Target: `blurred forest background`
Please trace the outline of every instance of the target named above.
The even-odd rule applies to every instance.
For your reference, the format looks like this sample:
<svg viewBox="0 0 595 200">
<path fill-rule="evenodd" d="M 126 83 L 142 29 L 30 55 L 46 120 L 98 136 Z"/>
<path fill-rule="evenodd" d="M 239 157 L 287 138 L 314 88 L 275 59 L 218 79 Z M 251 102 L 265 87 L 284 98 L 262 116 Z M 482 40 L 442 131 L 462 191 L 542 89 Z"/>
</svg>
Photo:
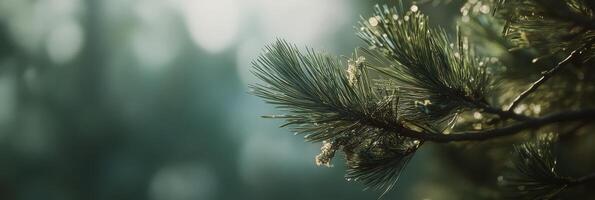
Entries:
<svg viewBox="0 0 595 200">
<path fill-rule="evenodd" d="M 259 55 L 263 46 L 279 38 L 339 55 L 349 56 L 355 47 L 362 44 L 352 31 L 361 14 L 371 13 L 373 4 L 383 2 L 350 0 L 90 0 L 1 0 L 0 5 L 0 200 L 133 199 L 174 200 L 211 199 L 376 199 L 379 192 L 361 192 L 361 185 L 344 181 L 342 161 L 336 159 L 334 168 L 315 167 L 313 158 L 318 153 L 320 146 L 307 143 L 278 126 L 282 123 L 258 117 L 276 111 L 249 93 L 247 85 L 257 81 L 249 72 L 250 62 Z M 403 174 L 397 190 L 389 194 L 385 199 L 450 199 L 453 185 L 466 186 L 463 179 L 450 179 L 449 184 L 437 181 L 458 176 L 433 148 L 426 148 L 415 156 Z M 453 24 L 460 5 L 452 4 L 447 7 L 424 7 L 434 23 Z"/>
</svg>

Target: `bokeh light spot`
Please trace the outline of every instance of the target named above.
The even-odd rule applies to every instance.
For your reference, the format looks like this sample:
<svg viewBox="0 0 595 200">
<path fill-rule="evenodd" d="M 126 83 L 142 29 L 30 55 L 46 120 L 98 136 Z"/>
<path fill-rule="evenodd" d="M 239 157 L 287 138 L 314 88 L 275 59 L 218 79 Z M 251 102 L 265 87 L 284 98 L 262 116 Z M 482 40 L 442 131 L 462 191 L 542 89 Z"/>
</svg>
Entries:
<svg viewBox="0 0 595 200">
<path fill-rule="evenodd" d="M 50 32 L 47 40 L 46 41 L 46 49 L 51 60 L 53 62 L 56 64 L 64 64 L 71 60 L 78 54 L 81 49 L 83 45 L 84 40 L 83 31 L 81 27 L 78 23 L 73 20 L 66 20 L 61 23 Z"/>
<path fill-rule="evenodd" d="M 236 37 L 239 27 L 240 10 L 238 4 L 235 0 L 184 0 L 179 3 L 188 29 L 192 40 L 199 46 L 212 53 L 217 53 L 223 50 L 227 47 L 231 45 Z"/>
<path fill-rule="evenodd" d="M 150 199 L 155 200 L 193 200 L 212 199 L 216 192 L 217 186 L 217 182 L 216 177 L 211 169 L 206 166 L 198 164 L 186 163 L 188 164 L 181 164 L 168 166 L 157 172 L 152 181 L 150 187 Z"/>
<path fill-rule="evenodd" d="M 132 50 L 135 56 L 142 66 L 151 69 L 155 69 L 167 66 L 179 53 L 180 47 L 180 38 L 175 36 L 179 35 L 177 27 L 174 26 L 175 22 L 171 15 L 172 9 L 169 8 L 166 3 L 159 1 L 140 1 L 135 7 L 135 14 L 140 23 L 134 32 L 134 36 L 131 41 Z"/>
</svg>

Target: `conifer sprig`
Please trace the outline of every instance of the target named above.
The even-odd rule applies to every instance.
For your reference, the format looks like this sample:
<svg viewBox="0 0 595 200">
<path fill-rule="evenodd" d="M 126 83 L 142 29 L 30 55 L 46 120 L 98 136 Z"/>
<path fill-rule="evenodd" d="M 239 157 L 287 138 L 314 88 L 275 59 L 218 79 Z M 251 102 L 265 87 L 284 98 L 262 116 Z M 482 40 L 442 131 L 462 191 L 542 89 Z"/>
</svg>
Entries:
<svg viewBox="0 0 595 200">
<path fill-rule="evenodd" d="M 353 66 L 352 73 L 362 73 L 355 80 L 351 78 L 346 67 L 335 57 L 309 50 L 306 54 L 302 54 L 296 47 L 280 40 L 265 48 L 266 52 L 253 63 L 255 76 L 263 80 L 266 84 L 262 85 L 253 85 L 254 94 L 265 99 L 269 103 L 273 104 L 290 114 L 269 116 L 273 118 L 282 118 L 288 122 L 284 126 L 291 125 L 299 133 L 308 133 L 305 138 L 310 141 L 318 142 L 335 139 L 345 136 L 349 136 L 381 127 L 366 126 L 372 124 L 383 125 L 387 127 L 396 127 L 400 126 L 395 105 L 398 99 L 394 91 L 374 89 L 368 78 L 365 70 L 360 66 Z M 353 65 L 360 65 L 358 62 Z"/>
<path fill-rule="evenodd" d="M 358 34 L 370 47 L 358 49 L 354 57 L 344 62 L 333 56 L 308 50 L 303 54 L 295 46 L 279 40 L 267 47 L 265 53 L 254 62 L 254 74 L 265 83 L 253 85 L 254 94 L 275 105 L 287 114 L 268 117 L 286 119 L 286 124 L 298 133 L 304 133 L 307 141 L 322 142 L 321 152 L 315 159 L 317 165 L 330 167 L 333 158 L 339 150 L 344 153 L 348 170 L 346 179 L 364 183 L 367 188 L 384 190 L 384 194 L 395 186 L 401 172 L 422 144 L 427 141 L 443 143 L 461 141 L 482 141 L 539 129 L 556 123 L 573 122 L 590 123 L 595 120 L 595 108 L 585 108 L 546 114 L 538 118 L 515 113 L 514 109 L 502 110 L 489 104 L 486 99 L 491 94 L 492 76 L 487 69 L 492 62 L 476 57 L 474 49 L 459 32 L 453 43 L 444 29 L 429 27 L 427 18 L 415 4 L 405 11 L 402 4 L 395 8 L 376 6 L 374 15 L 361 21 Z M 521 47 L 524 42 L 530 41 L 530 47 L 543 48 L 560 52 L 570 49 L 576 42 L 589 41 L 573 51 L 569 56 L 519 96 L 509 108 L 517 105 L 565 64 L 576 61 L 587 61 L 593 49 L 592 27 L 583 20 L 592 20 L 594 3 L 584 0 L 561 0 L 566 7 L 560 11 L 553 11 L 551 6 L 560 4 L 549 0 L 508 0 L 499 4 L 498 14 L 508 13 L 507 37 Z M 559 176 L 556 167 L 555 159 L 550 151 L 551 141 L 539 141 L 518 146 L 515 151 L 517 176 L 506 178 L 508 186 L 516 189 L 515 194 L 530 198 L 546 198 L 554 196 L 567 187 L 594 182 L 595 174 L 572 180 Z M 483 130 L 464 130 L 447 133 L 443 130 L 449 122 L 454 123 L 457 115 L 462 111 L 471 109 L 496 115 L 502 120 Z M 568 33 L 556 32 L 547 23 L 553 23 L 567 28 L 581 26 L 579 33 L 572 33 L 573 40 L 568 39 Z M 531 35 L 543 32 L 561 44 L 552 44 L 539 36 Z M 528 16 L 530 9 L 537 11 Z"/>
<path fill-rule="evenodd" d="M 500 180 L 505 187 L 511 192 L 515 198 L 530 199 L 550 199 L 567 187 L 570 179 L 560 176 L 556 164 L 557 164 L 556 157 L 552 154 L 553 143 L 552 138 L 543 138 L 534 141 L 515 146 L 513 164 L 516 172 L 513 175 Z"/>
<path fill-rule="evenodd" d="M 365 49 L 361 50 L 367 58 L 367 64 L 374 69 L 379 71 L 386 75 L 395 82 L 401 92 L 402 105 L 400 107 L 400 112 L 405 119 L 417 122 L 433 123 L 440 122 L 449 122 L 462 108 L 476 108 L 480 105 L 486 104 L 485 97 L 489 91 L 491 81 L 485 69 L 488 63 L 476 58 L 473 49 L 460 34 L 455 43 L 450 43 L 446 33 L 443 29 L 429 27 L 428 17 L 421 13 L 418 7 L 413 5 L 409 10 L 405 11 L 394 8 L 376 6 L 374 16 L 359 22 L 361 26 L 358 35 L 370 45 L 370 50 Z"/>
<path fill-rule="evenodd" d="M 515 146 L 513 154 L 513 162 L 514 172 L 509 176 L 499 178 L 499 182 L 505 187 L 509 195 L 517 199 L 554 199 L 563 191 L 568 188 L 583 184 L 587 184 L 595 182 L 595 174 L 591 174 L 577 178 L 572 178 L 561 175 L 557 166 L 557 157 L 554 153 L 555 144 L 556 142 L 555 135 L 551 134 L 547 134 L 543 137 Z"/>
<path fill-rule="evenodd" d="M 322 53 L 316 53 L 310 49 L 306 54 L 302 54 L 295 46 L 280 40 L 266 48 L 266 52 L 254 62 L 254 74 L 266 83 L 252 86 L 255 95 L 262 97 L 268 102 L 287 112 L 287 115 L 270 116 L 284 119 L 288 122 L 283 126 L 289 126 L 299 133 L 306 133 L 305 140 L 324 143 L 321 154 L 316 158 L 317 164 L 330 166 L 330 161 L 339 148 L 345 152 L 348 168 L 347 178 L 365 183 L 369 188 L 389 190 L 393 187 L 401 171 L 420 144 L 419 140 L 400 136 L 399 131 L 405 127 L 400 123 L 397 111 L 398 98 L 395 90 L 376 88 L 369 81 L 367 73 L 362 64 L 362 58 L 357 56 L 347 62 L 347 67 L 336 58 Z"/>
<path fill-rule="evenodd" d="M 592 41 L 595 37 L 595 4 L 590 0 L 501 0 L 500 10 L 499 11 L 500 15 L 507 20 L 507 24 L 505 28 L 505 36 L 517 46 L 516 48 L 533 48 L 538 49 L 545 53 L 555 54 L 558 53 L 568 54 L 572 51 L 579 48 L 588 41 Z M 587 48 L 587 52 L 582 60 L 588 60 L 594 56 L 594 46 Z"/>
</svg>

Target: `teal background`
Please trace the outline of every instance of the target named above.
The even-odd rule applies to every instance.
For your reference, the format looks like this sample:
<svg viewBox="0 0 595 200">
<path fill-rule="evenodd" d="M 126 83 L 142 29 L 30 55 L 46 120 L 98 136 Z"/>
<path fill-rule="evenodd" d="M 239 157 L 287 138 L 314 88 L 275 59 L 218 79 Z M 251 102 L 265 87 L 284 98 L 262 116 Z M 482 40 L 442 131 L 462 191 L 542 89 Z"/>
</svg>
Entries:
<svg viewBox="0 0 595 200">
<path fill-rule="evenodd" d="M 249 72 L 250 62 L 258 56 L 264 46 L 278 38 L 338 55 L 348 56 L 361 43 L 352 30 L 361 14 L 371 13 L 373 1 L 313 0 L 1 0 L 0 5 L 0 199 L 30 200 L 109 199 L 142 199 L 165 200 L 218 199 L 376 199 L 381 192 L 364 190 L 362 185 L 345 181 L 341 155 L 336 157 L 333 168 L 316 167 L 313 161 L 321 146 L 304 142 L 301 136 L 295 136 L 287 129 L 277 128 L 282 122 L 264 119 L 258 116 L 278 113 L 272 106 L 249 94 L 248 84 L 259 82 Z M 387 194 L 386 199 L 438 199 L 448 192 L 448 186 L 432 182 L 446 175 L 439 171 L 449 168 L 441 165 L 431 146 L 419 151 L 401 177 L 397 191 Z M 431 8 L 439 23 L 452 23 L 455 19 L 441 16 L 440 8 Z"/>
</svg>

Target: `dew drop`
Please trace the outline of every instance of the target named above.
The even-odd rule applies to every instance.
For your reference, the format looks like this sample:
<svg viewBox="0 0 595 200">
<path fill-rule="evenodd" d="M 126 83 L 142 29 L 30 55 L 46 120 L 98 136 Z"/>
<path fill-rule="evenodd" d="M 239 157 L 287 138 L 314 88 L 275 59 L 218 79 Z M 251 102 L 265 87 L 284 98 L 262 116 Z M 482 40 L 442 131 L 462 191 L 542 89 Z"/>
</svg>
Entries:
<svg viewBox="0 0 595 200">
<path fill-rule="evenodd" d="M 370 17 L 368 21 L 371 26 L 377 26 L 378 24 L 379 23 L 377 18 L 375 17 Z"/>
<path fill-rule="evenodd" d="M 467 16 L 469 12 L 469 10 L 468 9 L 464 9 L 461 11 L 463 16 Z"/>
<path fill-rule="evenodd" d="M 462 22 L 469 22 L 470 21 L 470 17 L 468 16 L 464 16 L 461 18 Z"/>
<path fill-rule="evenodd" d="M 541 106 L 542 105 L 538 104 L 534 106 L 533 105 L 533 109 L 534 113 L 539 114 L 541 111 Z"/>
<path fill-rule="evenodd" d="M 425 99 L 423 103 L 423 105 L 431 105 L 432 104 L 431 100 L 427 99 Z"/>
<path fill-rule="evenodd" d="M 419 10 L 418 6 L 414 5 L 412 5 L 410 9 L 412 12 L 417 12 Z"/>
<path fill-rule="evenodd" d="M 484 118 L 483 117 L 481 113 L 479 112 L 474 112 L 473 115 L 474 118 L 479 120 L 480 119 Z"/>
<path fill-rule="evenodd" d="M 474 129 L 477 130 L 481 130 L 482 128 L 482 124 L 480 123 L 474 123 L 473 126 Z"/>
<path fill-rule="evenodd" d="M 534 58 L 533 60 L 532 58 L 532 63 L 537 63 L 539 60 L 539 58 Z"/>
<path fill-rule="evenodd" d="M 479 10 L 484 14 L 488 14 L 490 9 L 488 5 L 482 5 Z"/>
</svg>

